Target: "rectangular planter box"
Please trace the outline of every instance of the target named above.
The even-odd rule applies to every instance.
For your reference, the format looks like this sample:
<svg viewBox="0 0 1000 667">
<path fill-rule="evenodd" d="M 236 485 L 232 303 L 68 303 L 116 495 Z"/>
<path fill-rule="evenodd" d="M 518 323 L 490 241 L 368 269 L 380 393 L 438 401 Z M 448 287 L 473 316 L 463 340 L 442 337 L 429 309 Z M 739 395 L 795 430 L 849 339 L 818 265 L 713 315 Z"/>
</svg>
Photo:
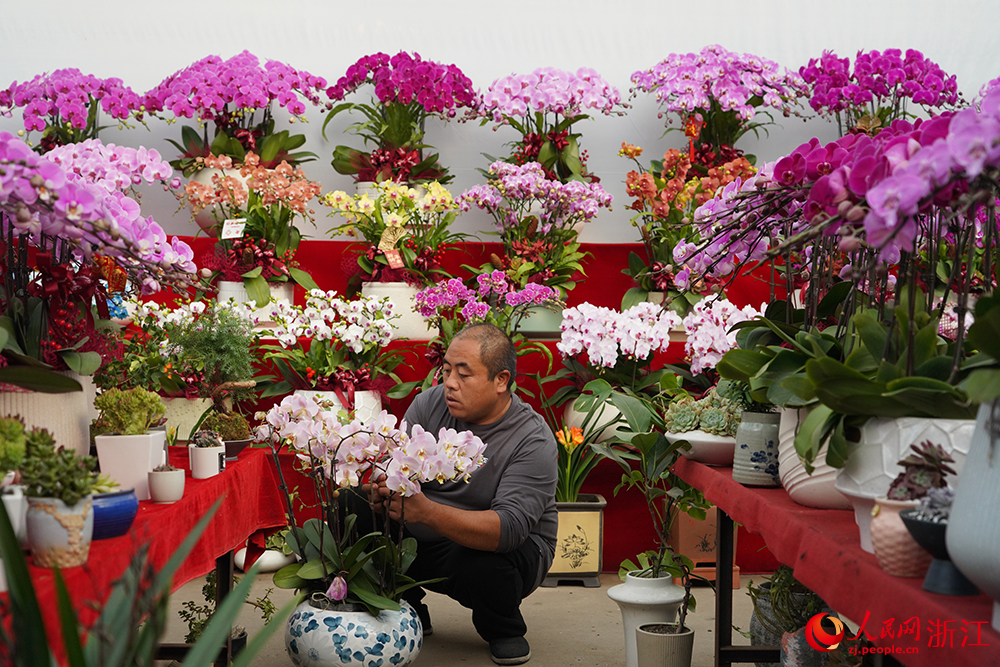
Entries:
<svg viewBox="0 0 1000 667">
<path fill-rule="evenodd" d="M 545 587 L 555 587 L 561 582 L 581 582 L 586 587 L 600 587 L 599 576 L 602 570 L 603 520 L 603 511 L 607 501 L 603 496 L 596 494 L 579 494 L 579 502 L 567 503 L 556 503 L 559 514 L 558 523 L 558 533 L 555 557 L 552 566 L 541 585 Z"/>
<path fill-rule="evenodd" d="M 706 518 L 702 521 L 698 521 L 683 512 L 678 515 L 671 529 L 669 544 L 675 552 L 687 556 L 694 564 L 693 573 L 713 582 L 716 578 L 717 507 L 713 506 L 706 511 Z M 740 589 L 740 568 L 734 564 L 732 576 L 734 589 Z M 734 554 L 736 545 L 734 534 Z M 676 578 L 675 583 L 681 583 Z"/>
</svg>

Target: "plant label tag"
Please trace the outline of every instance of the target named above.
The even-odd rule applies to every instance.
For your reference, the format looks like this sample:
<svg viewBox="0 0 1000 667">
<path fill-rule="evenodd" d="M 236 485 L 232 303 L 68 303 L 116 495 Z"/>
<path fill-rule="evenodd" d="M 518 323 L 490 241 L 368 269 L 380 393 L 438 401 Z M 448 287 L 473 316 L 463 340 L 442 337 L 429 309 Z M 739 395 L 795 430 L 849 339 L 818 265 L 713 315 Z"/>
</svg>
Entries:
<svg viewBox="0 0 1000 667">
<path fill-rule="evenodd" d="M 228 219 L 224 221 L 220 236 L 221 239 L 240 238 L 246 225 L 246 221 L 245 217 L 240 219 Z"/>
<path fill-rule="evenodd" d="M 395 269 L 401 269 L 405 267 L 400 253 L 398 249 L 392 249 L 384 252 L 389 264 L 390 268 Z"/>
</svg>

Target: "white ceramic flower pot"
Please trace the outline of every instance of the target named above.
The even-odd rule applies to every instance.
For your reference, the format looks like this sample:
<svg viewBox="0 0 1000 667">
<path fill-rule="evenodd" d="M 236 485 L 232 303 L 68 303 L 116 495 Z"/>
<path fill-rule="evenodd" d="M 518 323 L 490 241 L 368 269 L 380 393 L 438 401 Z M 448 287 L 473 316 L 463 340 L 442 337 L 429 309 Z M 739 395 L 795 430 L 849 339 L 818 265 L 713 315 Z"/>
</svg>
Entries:
<svg viewBox="0 0 1000 667">
<path fill-rule="evenodd" d="M 887 495 L 889 484 L 903 470 L 897 463 L 907 455 L 910 445 L 928 440 L 943 447 L 956 461 L 952 466 L 960 476 L 962 472 L 976 422 L 972 420 L 953 420 L 918 418 L 871 419 L 862 427 L 861 439 L 852 449 L 845 465 L 836 475 L 836 489 L 849 498 L 854 508 L 863 550 L 874 553 L 870 535 L 871 514 L 876 498 Z"/>
<path fill-rule="evenodd" d="M 981 404 L 978 412 L 975 431 L 968 454 L 964 471 L 954 487 L 956 492 L 946 533 L 946 541 L 948 552 L 955 566 L 982 591 L 994 600 L 992 627 L 1000 633 L 1000 521 L 997 517 L 997 509 L 1000 505 L 1000 401 Z"/>
<path fill-rule="evenodd" d="M 197 447 L 189 444 L 190 467 L 193 479 L 207 479 L 216 475 L 225 470 L 226 461 L 225 446 L 209 447 Z"/>
<path fill-rule="evenodd" d="M 736 438 L 729 436 L 719 436 L 699 430 L 686 431 L 688 432 L 674 433 L 669 432 L 665 434 L 668 440 L 672 442 L 682 439 L 687 440 L 691 445 L 691 450 L 681 450 L 681 454 L 688 458 L 708 465 L 721 466 L 728 466 L 733 464 Z"/>
<path fill-rule="evenodd" d="M 281 551 L 270 549 L 266 549 L 253 565 L 258 566 L 258 572 L 263 573 L 274 572 L 296 561 L 294 554 L 285 554 Z M 241 570 L 245 571 L 247 548 L 243 547 L 234 553 L 234 564 Z"/>
<path fill-rule="evenodd" d="M 147 473 L 150 498 L 155 504 L 171 504 L 180 500 L 183 496 L 185 481 L 185 471 L 181 469 L 169 471 L 151 471 Z"/>
<path fill-rule="evenodd" d="M 354 397 L 356 418 L 363 422 L 369 422 L 381 413 L 382 409 L 381 397 L 374 391 L 356 391 Z M 340 400 L 335 391 L 295 390 L 295 394 L 316 398 L 322 401 L 329 401 L 333 403 L 335 410 L 347 409 Z"/>
<path fill-rule="evenodd" d="M 87 560 L 93 532 L 93 520 L 92 497 L 88 495 L 70 507 L 57 498 L 29 497 L 26 519 L 27 535 L 33 563 L 39 567 L 55 567 L 64 568 L 74 567 L 84 564 Z"/>
<path fill-rule="evenodd" d="M 287 622 L 285 634 L 286 652 L 296 666 L 323 667 L 367 667 L 380 664 L 406 667 L 415 661 L 422 646 L 423 630 L 415 610 L 407 601 L 401 601 L 401 611 L 383 611 L 375 617 L 366 611 L 345 611 L 315 607 L 307 600 L 297 606 Z"/>
<path fill-rule="evenodd" d="M 608 591 L 608 596 L 619 605 L 621 611 L 625 636 L 625 667 L 638 667 L 636 639 L 636 629 L 642 625 L 652 623 L 676 623 L 676 615 L 684 596 L 684 588 L 676 585 L 668 574 L 655 579 L 639 577 L 631 573 L 627 573 L 625 583 L 611 587 Z"/>
<path fill-rule="evenodd" d="M 397 316 L 390 320 L 390 324 L 394 327 L 393 340 L 404 339 L 419 341 L 427 341 L 433 338 L 437 333 L 430 330 L 428 320 L 414 310 L 415 297 L 420 288 L 402 282 L 364 282 L 361 290 L 362 296 L 371 297 L 387 297 L 392 303 L 392 314 Z"/>
<path fill-rule="evenodd" d="M 837 470 L 825 463 L 827 448 L 826 444 L 821 448 L 813 464 L 814 469 L 811 475 L 807 472 L 794 447 L 794 440 L 800 425 L 808 415 L 809 409 L 782 408 L 779 429 L 778 451 L 779 473 L 782 485 L 793 501 L 804 506 L 822 509 L 851 509 L 851 501 L 835 487 Z"/>
<path fill-rule="evenodd" d="M 120 485 L 122 489 L 133 488 L 139 501 L 150 499 L 147 473 L 164 462 L 166 435 L 165 431 L 152 431 L 141 435 L 100 435 L 95 437 L 101 472 L 107 474 Z"/>
<path fill-rule="evenodd" d="M 19 415 L 23 420 L 27 429 L 36 427 L 47 429 L 53 436 L 57 446 L 75 451 L 80 456 L 90 455 L 89 429 L 91 419 L 96 416 L 93 406 L 95 391 L 92 377 L 80 375 L 70 371 L 60 373 L 79 381 L 84 391 L 60 393 L 55 394 L 38 392 L 13 387 L 10 391 L 0 391 L 0 415 Z"/>
<path fill-rule="evenodd" d="M 11 485 L 3 490 L 2 499 L 3 504 L 12 525 L 16 537 L 23 548 L 27 548 L 26 521 L 26 516 L 28 504 L 27 499 L 23 492 L 23 486 L 19 485 Z"/>
<path fill-rule="evenodd" d="M 189 440 L 195 426 L 212 403 L 211 399 L 205 398 L 197 398 L 191 399 L 181 397 L 177 398 L 162 398 L 165 407 L 166 427 L 176 429 L 177 438 L 184 441 Z"/>
</svg>

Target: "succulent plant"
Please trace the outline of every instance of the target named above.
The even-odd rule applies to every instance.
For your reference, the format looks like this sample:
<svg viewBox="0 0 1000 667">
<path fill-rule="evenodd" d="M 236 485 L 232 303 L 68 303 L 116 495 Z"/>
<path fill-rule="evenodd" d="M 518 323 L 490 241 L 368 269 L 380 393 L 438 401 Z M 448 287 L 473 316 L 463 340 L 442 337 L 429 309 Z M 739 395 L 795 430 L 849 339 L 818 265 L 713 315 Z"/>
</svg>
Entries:
<svg viewBox="0 0 1000 667">
<path fill-rule="evenodd" d="M 18 470 L 25 455 L 26 443 L 24 424 L 19 417 L 5 417 L 0 419 L 0 477 L 12 470 Z"/>
<path fill-rule="evenodd" d="M 180 470 L 180 469 L 173 466 L 168 463 L 164 463 L 153 468 L 153 472 L 170 472 Z"/>
<path fill-rule="evenodd" d="M 712 434 L 723 436 L 734 436 L 739 425 L 742 408 L 738 402 L 722 396 L 713 387 L 698 401 L 689 396 L 677 399 L 669 405 L 664 415 L 665 428 L 668 432 L 679 433 L 699 429 Z"/>
<path fill-rule="evenodd" d="M 946 474 L 957 474 L 946 464 L 956 462 L 940 445 L 934 444 L 928 440 L 918 445 L 911 445 L 912 454 L 897 463 L 905 468 L 890 485 L 887 497 L 894 500 L 916 500 L 924 497 L 930 489 L 947 487 Z"/>
<path fill-rule="evenodd" d="M 56 448 L 54 439 L 49 431 L 36 428 L 26 433 L 26 455 L 21 466 L 21 481 L 25 488 L 25 495 L 32 497 L 50 497 L 59 499 L 68 505 L 73 505 L 86 496 L 91 494 L 96 480 L 94 469 L 97 461 L 92 457 L 79 457 L 74 450 Z"/>
<path fill-rule="evenodd" d="M 668 407 L 664 419 L 667 431 L 677 433 L 689 431 L 697 429 L 699 425 L 701 408 L 695 400 L 688 396 L 672 402 Z"/>
<path fill-rule="evenodd" d="M 195 433 L 191 439 L 190 444 L 196 447 L 206 448 L 213 447 L 224 447 L 225 443 L 221 437 L 217 432 L 209 430 L 200 430 Z"/>
<path fill-rule="evenodd" d="M 95 398 L 94 404 L 100 411 L 100 415 L 92 424 L 92 433 L 100 434 L 136 435 L 145 433 L 162 419 L 165 409 L 163 402 L 159 395 L 141 388 L 122 390 L 118 388 L 112 388 L 103 392 Z"/>
</svg>

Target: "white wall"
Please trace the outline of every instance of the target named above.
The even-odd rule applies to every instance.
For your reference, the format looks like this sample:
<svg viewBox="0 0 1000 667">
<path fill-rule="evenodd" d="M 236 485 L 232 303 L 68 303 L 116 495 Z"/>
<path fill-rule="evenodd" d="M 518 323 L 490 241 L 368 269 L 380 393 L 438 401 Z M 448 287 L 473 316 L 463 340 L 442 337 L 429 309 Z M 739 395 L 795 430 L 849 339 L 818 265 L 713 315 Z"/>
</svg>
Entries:
<svg viewBox="0 0 1000 667">
<path fill-rule="evenodd" d="M 469 0 L 351 2 L 310 0 L 171 0 L 167 1 L 53 0 L 32 8 L 12 0 L 0 0 L 0 87 L 66 66 L 103 77 L 118 76 L 141 95 L 171 73 L 210 53 L 228 57 L 246 48 L 262 59 L 274 58 L 334 81 L 360 56 L 375 52 L 414 51 L 429 59 L 456 64 L 482 89 L 500 76 L 548 65 L 565 69 L 592 66 L 627 97 L 630 73 L 653 65 L 670 53 L 693 52 L 715 42 L 733 51 L 754 53 L 795 69 L 827 49 L 852 58 L 859 49 L 916 48 L 957 78 L 960 90 L 971 99 L 984 83 L 1000 75 L 1000 0 L 952 0 L 942 3 L 895 0 L 809 0 L 713 1 L 639 0 L 612 3 L 603 0 L 486 2 Z M 592 168 L 617 204 L 582 233 L 583 242 L 630 242 L 638 240 L 628 221 L 623 181 L 631 163 L 616 154 L 622 141 L 644 146 L 647 159 L 683 142 L 678 132 L 661 138 L 663 127 L 648 96 L 640 95 L 626 117 L 596 119 L 579 123 Z M 475 168 L 487 166 L 482 154 L 503 155 L 503 143 L 516 138 L 508 127 L 495 132 L 475 124 L 437 123 L 427 130 L 428 139 L 457 177 L 451 188 L 457 194 L 480 180 Z M 814 135 L 826 141 L 836 138 L 836 127 L 822 120 L 785 119 L 759 142 L 748 136 L 738 146 L 766 161 L 780 156 Z M 328 159 L 336 143 L 354 144 L 356 138 L 336 136 L 351 121 L 346 114 L 331 123 L 328 143 L 319 133 L 324 116 L 310 108 L 307 147 L 322 158 L 304 166 L 308 175 L 322 183 L 325 191 L 351 188 L 351 180 L 334 172 Z M 153 120 L 148 131 L 141 127 L 121 134 L 116 128 L 101 133 L 104 142 L 155 147 L 172 159 L 166 137 L 180 136 L 177 127 Z M 144 208 L 172 234 L 192 234 L 194 227 L 169 196 L 152 188 L 144 196 Z M 458 220 L 461 231 L 487 230 L 487 217 L 470 213 Z M 0 130 L 15 131 L 22 126 L 18 111 L 11 119 L 0 118 Z M 321 217 L 317 238 L 337 221 Z"/>
</svg>

